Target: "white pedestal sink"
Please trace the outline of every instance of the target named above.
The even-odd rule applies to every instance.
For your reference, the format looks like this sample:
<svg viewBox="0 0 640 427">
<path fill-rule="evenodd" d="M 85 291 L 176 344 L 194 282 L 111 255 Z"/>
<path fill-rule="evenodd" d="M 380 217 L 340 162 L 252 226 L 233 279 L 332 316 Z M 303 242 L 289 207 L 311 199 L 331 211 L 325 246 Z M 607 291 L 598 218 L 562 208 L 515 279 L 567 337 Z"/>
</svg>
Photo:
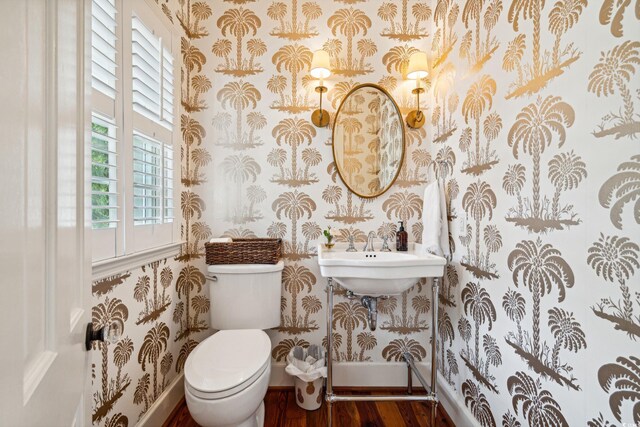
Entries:
<svg viewBox="0 0 640 427">
<path fill-rule="evenodd" d="M 443 276 L 446 260 L 442 257 L 425 253 L 421 244 L 411 243 L 407 252 L 361 252 L 346 252 L 348 244 L 337 244 L 329 251 L 322 243 L 318 247 L 318 261 L 321 275 L 326 278 L 332 278 L 346 289 L 358 295 L 380 296 L 400 294 L 413 286 L 416 282 L 422 278 Z"/>
<path fill-rule="evenodd" d="M 439 284 L 443 275 L 446 262 L 444 258 L 425 253 L 421 244 L 410 243 L 408 252 L 346 252 L 348 244 L 337 244 L 329 251 L 322 243 L 318 247 L 318 259 L 321 275 L 327 279 L 327 377 L 326 394 L 328 427 L 332 426 L 332 403 L 344 401 L 386 401 L 391 400 L 414 401 L 427 401 L 432 402 L 430 422 L 435 425 L 438 398 L 436 393 L 437 371 L 436 331 L 438 330 L 438 306 L 437 299 Z M 333 341 L 332 329 L 334 325 L 333 312 L 334 281 L 353 293 L 362 296 L 363 303 L 374 300 L 381 296 L 399 294 L 410 288 L 421 278 L 433 278 L 431 285 L 432 302 L 431 347 L 431 380 L 429 384 L 416 368 L 413 356 L 407 351 L 402 354 L 407 365 L 408 373 L 407 395 L 400 396 L 376 395 L 371 396 L 334 394 L 332 385 Z M 424 395 L 412 394 L 411 382 L 413 372 L 428 394 Z M 377 316 L 376 304 L 367 306 L 369 310 L 370 324 L 372 314 Z"/>
</svg>

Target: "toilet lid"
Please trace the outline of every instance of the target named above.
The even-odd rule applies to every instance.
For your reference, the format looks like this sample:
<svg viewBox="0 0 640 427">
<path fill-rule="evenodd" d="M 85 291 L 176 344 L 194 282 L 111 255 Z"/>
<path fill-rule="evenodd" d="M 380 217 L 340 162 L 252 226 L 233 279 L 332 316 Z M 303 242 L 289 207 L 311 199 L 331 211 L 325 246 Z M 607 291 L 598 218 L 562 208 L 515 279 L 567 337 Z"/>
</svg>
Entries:
<svg viewBox="0 0 640 427">
<path fill-rule="evenodd" d="M 191 353 L 187 359 L 184 370 L 186 383 L 193 389 L 203 393 L 217 393 L 235 388 L 252 379 L 263 370 L 269 362 L 271 344 L 268 335 L 262 330 L 248 330 L 226 330 L 220 331 L 201 342 Z"/>
</svg>

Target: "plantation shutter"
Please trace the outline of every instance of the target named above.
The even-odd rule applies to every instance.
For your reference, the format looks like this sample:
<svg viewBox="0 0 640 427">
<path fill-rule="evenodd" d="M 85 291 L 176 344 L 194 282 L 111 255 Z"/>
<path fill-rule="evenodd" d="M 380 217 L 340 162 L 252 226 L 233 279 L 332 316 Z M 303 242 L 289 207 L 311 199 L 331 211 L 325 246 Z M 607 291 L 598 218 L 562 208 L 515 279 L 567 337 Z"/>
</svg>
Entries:
<svg viewBox="0 0 640 427">
<path fill-rule="evenodd" d="M 180 236 L 179 221 L 174 221 L 174 201 L 179 195 L 180 182 L 175 180 L 175 172 L 178 168 L 175 152 L 180 135 L 177 131 L 179 85 L 175 81 L 179 68 L 178 55 L 180 38 L 165 21 L 165 17 L 145 0 L 92 0 L 92 21 L 91 162 L 92 259 L 94 263 L 108 263 L 111 259 L 177 243 Z"/>
<path fill-rule="evenodd" d="M 122 52 L 121 27 L 120 29 L 121 13 L 116 7 L 116 0 L 92 0 L 91 39 L 91 120 L 91 197 L 93 260 L 98 261 L 118 256 L 118 247 L 122 245 L 122 197 L 123 185 L 121 163 L 122 125 L 121 121 L 122 109 Z"/>
<path fill-rule="evenodd" d="M 124 86 L 131 97 L 129 110 L 131 127 L 128 133 L 132 139 L 131 144 L 132 171 L 131 180 L 133 187 L 127 214 L 131 216 L 132 227 L 129 234 L 133 240 L 132 250 L 136 251 L 171 243 L 179 236 L 178 224 L 174 222 L 174 203 L 176 188 L 174 172 L 176 160 L 174 154 L 174 148 L 179 136 L 174 130 L 176 97 L 174 80 L 176 75 L 176 63 L 174 56 L 179 38 L 173 36 L 163 22 L 162 17 L 145 7 L 137 7 L 145 2 L 134 2 L 130 19 L 131 27 L 130 31 L 131 41 L 127 42 L 131 49 L 128 71 L 131 75 L 130 86 Z"/>
<path fill-rule="evenodd" d="M 115 100 L 117 89 L 116 90 L 117 78 L 117 59 L 116 9 L 114 0 L 92 0 L 92 37 L 91 64 L 92 88 Z"/>
</svg>

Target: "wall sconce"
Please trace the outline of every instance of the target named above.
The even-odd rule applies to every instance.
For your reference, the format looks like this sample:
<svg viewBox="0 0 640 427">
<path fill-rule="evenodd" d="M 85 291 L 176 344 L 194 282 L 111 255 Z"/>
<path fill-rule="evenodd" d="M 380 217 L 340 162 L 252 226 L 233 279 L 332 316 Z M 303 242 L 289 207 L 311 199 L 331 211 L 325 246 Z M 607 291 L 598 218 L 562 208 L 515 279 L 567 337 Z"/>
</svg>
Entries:
<svg viewBox="0 0 640 427">
<path fill-rule="evenodd" d="M 312 114 L 311 119 L 313 124 L 318 127 L 326 127 L 329 122 L 329 113 L 325 110 L 322 109 L 322 97 L 323 93 L 327 92 L 327 88 L 323 84 L 323 80 L 331 75 L 329 54 L 324 50 L 316 50 L 313 55 L 310 71 L 311 76 L 319 79 L 319 85 L 314 90 L 320 94 L 320 100 L 319 109 L 316 109 Z"/>
<path fill-rule="evenodd" d="M 417 109 L 408 113 L 406 120 L 408 126 L 414 129 L 419 129 L 425 124 L 425 115 L 420 109 L 420 94 L 425 92 L 425 89 L 420 87 L 420 80 L 427 77 L 429 68 L 427 56 L 426 52 L 416 52 L 410 57 L 407 72 L 407 78 L 409 79 L 416 80 L 416 88 L 411 91 L 417 96 Z"/>
</svg>

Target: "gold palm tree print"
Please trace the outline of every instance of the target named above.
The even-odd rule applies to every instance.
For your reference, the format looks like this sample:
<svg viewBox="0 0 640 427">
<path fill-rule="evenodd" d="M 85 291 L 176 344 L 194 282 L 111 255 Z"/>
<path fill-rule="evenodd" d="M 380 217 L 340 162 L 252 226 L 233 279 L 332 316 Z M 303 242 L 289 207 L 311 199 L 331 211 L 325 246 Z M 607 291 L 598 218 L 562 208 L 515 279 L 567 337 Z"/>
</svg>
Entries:
<svg viewBox="0 0 640 427">
<path fill-rule="evenodd" d="M 309 258 L 314 254 L 305 250 L 305 245 L 298 241 L 298 221 L 306 215 L 309 220 L 316 209 L 316 204 L 308 194 L 296 190 L 292 192 L 286 192 L 277 197 L 272 204 L 272 208 L 276 216 L 279 220 L 283 217 L 288 218 L 291 222 L 291 242 L 284 242 L 285 253 L 284 257 L 292 261 Z"/>
<path fill-rule="evenodd" d="M 541 47 L 541 40 L 542 10 L 546 3 L 542 0 L 512 0 L 508 15 L 508 20 L 513 26 L 514 31 L 519 31 L 520 17 L 526 20 L 531 19 L 533 23 L 532 42 L 532 63 L 525 65 L 523 73 L 518 72 L 518 78 L 509 86 L 510 92 L 506 95 L 506 99 L 514 98 L 539 92 L 547 85 L 549 81 L 563 74 L 565 69 L 580 58 L 581 53 L 571 43 L 564 47 L 561 47 L 560 39 L 574 26 L 586 5 L 586 0 L 557 0 L 549 15 L 549 28 L 556 38 L 551 53 Z M 518 38 L 523 34 L 519 34 L 512 43 L 519 44 L 526 49 L 525 38 Z M 504 67 L 507 63 L 513 63 L 512 59 L 508 61 L 505 55 L 503 66 L 505 70 L 513 67 Z M 512 49 L 507 49 L 507 55 L 512 55 Z"/>
<path fill-rule="evenodd" d="M 533 158 L 533 199 L 525 198 L 524 203 L 528 209 L 520 216 L 514 208 L 509 210 L 507 220 L 535 232 L 543 232 L 550 229 L 562 230 L 565 226 L 578 225 L 579 221 L 573 212 L 571 205 L 556 209 L 555 216 L 552 210 L 552 204 L 541 198 L 541 157 L 545 149 L 554 142 L 554 134 L 558 135 L 558 146 L 562 146 L 566 139 L 566 127 L 570 127 L 574 124 L 575 114 L 573 108 L 559 97 L 549 96 L 544 99 L 540 97 L 535 102 L 528 105 L 517 115 L 516 120 L 508 135 L 508 143 L 513 149 L 514 156 L 517 160 L 520 146 L 525 153 L 529 153 Z M 582 168 L 581 163 L 572 163 L 577 168 Z"/>
<path fill-rule="evenodd" d="M 223 87 L 217 94 L 217 98 L 221 103 L 223 109 L 228 105 L 235 110 L 236 116 L 236 137 L 232 140 L 217 144 L 240 150 L 250 148 L 254 148 L 263 144 L 260 138 L 249 139 L 249 136 L 253 137 L 255 135 L 243 133 L 243 112 L 250 107 L 254 109 L 257 107 L 257 103 L 261 100 L 261 95 L 257 88 L 251 83 L 240 80 L 227 83 Z"/>
<path fill-rule="evenodd" d="M 138 353 L 138 362 L 141 366 L 143 371 L 146 371 L 146 363 L 152 364 L 152 371 L 153 381 L 151 385 L 151 393 L 148 400 L 155 401 L 163 390 L 159 387 L 158 381 L 158 364 L 161 354 L 166 351 L 170 332 L 168 327 L 164 322 L 159 322 L 148 331 Z"/>
<path fill-rule="evenodd" d="M 575 280 L 573 271 L 567 262 L 562 256 L 561 252 L 549 244 L 544 244 L 539 237 L 535 242 L 530 240 L 519 242 L 508 258 L 508 266 L 513 273 L 512 277 L 516 286 L 525 285 L 533 295 L 532 329 L 533 333 L 530 338 L 528 331 L 524 333 L 524 346 L 512 341 L 514 334 L 509 334 L 506 341 L 525 362 L 543 376 L 565 386 L 578 390 L 577 379 L 572 375 L 573 368 L 567 364 L 554 361 L 547 350 L 550 346 L 541 340 L 540 332 L 541 300 L 546 294 L 550 294 L 555 287 L 558 291 L 558 304 L 565 300 L 566 288 L 573 287 Z M 557 342 L 560 337 L 555 337 Z"/>
<path fill-rule="evenodd" d="M 120 381 L 113 380 L 109 378 L 108 364 L 108 340 L 94 345 L 101 350 L 101 387 L 93 393 L 93 407 L 92 422 L 98 422 L 106 416 L 113 408 L 116 402 L 122 397 L 124 392 L 130 383 L 130 379 L 128 375 L 116 378 Z M 127 306 L 119 298 L 107 298 L 92 309 L 92 321 L 94 329 L 110 326 L 117 328 L 122 334 L 129 314 Z M 119 358 L 122 366 L 126 363 L 124 356 Z M 114 359 L 116 356 L 116 350 L 114 350 Z"/>
<path fill-rule="evenodd" d="M 198 39 L 203 38 L 209 35 L 209 33 L 206 26 L 201 25 L 202 22 L 208 20 L 212 15 L 212 9 L 205 1 L 199 1 L 192 3 L 190 0 L 186 2 L 184 1 L 180 1 L 181 8 L 176 13 L 177 20 L 189 39 Z"/>
<path fill-rule="evenodd" d="M 473 319 L 475 327 L 475 345 L 473 353 L 462 350 L 461 357 L 467 366 L 471 371 L 475 379 L 490 390 L 496 393 L 498 392 L 495 382 L 495 377 L 489 373 L 489 364 L 491 360 L 496 364 L 500 356 L 499 350 L 495 348 L 494 339 L 488 334 L 484 334 L 484 351 L 486 360 L 480 355 L 480 326 L 487 322 L 489 332 L 496 319 L 496 311 L 490 296 L 486 289 L 475 283 L 469 282 L 465 288 L 461 291 L 461 299 L 464 309 L 465 315 L 469 316 Z"/>
<path fill-rule="evenodd" d="M 309 185 L 318 181 L 317 176 L 309 173 L 309 166 L 318 164 L 321 160 L 321 155 L 317 150 L 308 148 L 306 152 L 303 150 L 302 160 L 305 165 L 304 169 L 298 166 L 298 147 L 306 142 L 309 146 L 316 135 L 316 129 L 311 123 L 303 119 L 286 118 L 279 122 L 272 130 L 272 135 L 279 147 L 284 144 L 291 146 L 291 166 L 288 170 L 281 167 L 281 174 L 274 177 L 271 181 L 287 186 L 294 187 Z M 286 153 L 281 153 L 277 147 L 272 152 L 276 151 L 272 156 L 274 164 L 278 164 L 277 160 L 279 156 Z"/>
<path fill-rule="evenodd" d="M 633 420 L 634 424 L 640 422 L 640 358 L 632 355 L 628 357 L 621 356 L 616 359 L 616 363 L 610 363 L 601 367 L 598 372 L 598 377 L 599 383 L 603 390 L 609 394 L 609 404 L 612 412 L 618 421 L 622 422 L 625 419 Z M 633 403 L 633 406 L 629 406 L 632 412 L 629 417 L 624 416 L 622 412 L 623 408 L 623 402 L 628 400 Z"/>
<path fill-rule="evenodd" d="M 640 41 L 626 41 L 607 52 L 602 53 L 599 63 L 595 65 L 589 77 L 588 91 L 595 93 L 599 97 L 603 96 L 607 97 L 614 95 L 617 91 L 624 105 L 621 112 L 611 112 L 604 116 L 598 130 L 593 133 L 596 137 L 600 138 L 613 135 L 617 139 L 625 137 L 633 140 L 640 131 L 640 121 L 635 113 L 635 99 L 628 86 L 633 79 L 640 64 Z"/>
<path fill-rule="evenodd" d="M 267 16 L 279 24 L 269 33 L 273 36 L 293 40 L 299 40 L 313 37 L 318 35 L 317 27 L 310 25 L 322 15 L 322 10 L 318 3 L 310 1 L 303 3 L 299 11 L 298 0 L 291 0 L 290 9 L 286 3 L 280 1 L 274 2 L 267 8 Z M 301 10 L 303 17 L 298 17 Z M 287 18 L 290 12 L 291 17 Z"/>
<path fill-rule="evenodd" d="M 377 15 L 384 21 L 389 23 L 389 26 L 383 29 L 381 35 L 388 38 L 403 41 L 416 40 L 429 36 L 423 24 L 431 18 L 431 9 L 426 2 L 416 2 L 411 5 L 411 13 L 414 20 L 412 23 L 409 18 L 409 4 L 408 0 L 402 0 L 400 14 L 401 18 L 399 22 L 394 20 L 398 12 L 396 3 L 389 2 L 385 2 L 378 8 Z"/>
<path fill-rule="evenodd" d="M 461 389 L 464 397 L 465 404 L 482 427 L 492 427 L 496 426 L 495 420 L 489 403 L 485 396 L 474 382 L 470 380 L 466 380 L 462 385 Z"/>
<path fill-rule="evenodd" d="M 633 155 L 629 161 L 624 162 L 618 166 L 617 173 L 605 181 L 599 190 L 598 197 L 600 205 L 610 209 L 610 218 L 613 225 L 618 229 L 623 229 L 622 216 L 625 205 L 631 203 L 635 200 L 640 199 L 640 155 Z M 640 210 L 636 201 L 635 209 L 632 211 L 636 224 L 640 224 Z"/>
<path fill-rule="evenodd" d="M 291 90 L 290 95 L 284 95 L 288 81 L 285 76 L 279 75 L 275 76 L 270 79 L 271 84 L 267 86 L 270 91 L 279 95 L 279 99 L 272 104 L 271 108 L 281 111 L 285 111 L 291 113 L 297 113 L 310 110 L 312 108 L 308 103 L 305 97 L 299 93 L 298 84 L 299 74 L 310 67 L 313 54 L 308 48 L 302 45 L 295 44 L 282 46 L 273 56 L 272 61 L 278 72 L 286 71 L 291 74 Z"/>
<path fill-rule="evenodd" d="M 616 37 L 622 37 L 624 33 L 623 30 L 623 21 L 625 12 L 632 2 L 632 0 L 604 0 L 601 7 L 599 15 L 599 20 L 602 25 L 610 25 L 611 34 Z M 638 0 L 635 0 L 635 15 L 636 19 L 640 19 L 640 15 L 638 12 L 640 9 L 640 4 Z"/>
<path fill-rule="evenodd" d="M 211 81 L 205 74 L 199 74 L 203 71 L 203 67 L 206 63 L 206 56 L 188 39 L 183 37 L 181 40 L 181 49 L 183 61 L 184 78 L 182 80 L 183 86 L 181 103 L 186 112 L 195 112 L 204 110 L 208 106 L 200 97 L 211 89 Z"/>
<path fill-rule="evenodd" d="M 298 313 L 298 295 L 306 288 L 309 293 L 311 292 L 313 287 L 316 283 L 316 277 L 309 269 L 302 265 L 298 264 L 294 264 L 285 266 L 282 277 L 283 285 L 283 289 L 291 295 L 291 315 L 284 315 L 282 323 L 279 330 L 289 334 L 296 335 L 303 333 L 307 333 L 319 328 L 313 320 L 310 324 L 308 317 L 310 313 L 319 311 L 317 304 L 320 300 L 307 296 L 303 298 L 303 308 L 306 314 L 303 316 Z M 309 297 L 306 301 L 305 298 Z"/>
<path fill-rule="evenodd" d="M 492 0 L 485 9 L 485 0 L 467 0 L 463 8 L 462 15 L 462 20 L 466 28 L 470 28 L 471 21 L 475 21 L 475 32 L 470 29 L 463 36 L 460 49 L 462 58 L 466 58 L 469 66 L 469 74 L 473 74 L 479 72 L 487 61 L 491 58 L 494 52 L 498 49 L 499 45 L 496 38 L 491 36 L 491 32 L 497 23 L 503 7 L 501 0 Z M 486 31 L 486 40 L 483 40 L 483 36 L 481 32 L 483 26 Z"/>
<path fill-rule="evenodd" d="M 263 70 L 259 63 L 253 61 L 254 54 L 251 61 L 243 58 L 244 44 L 244 39 L 247 35 L 256 36 L 258 28 L 261 28 L 261 21 L 255 13 L 250 9 L 246 9 L 242 7 L 235 9 L 230 9 L 224 12 L 217 21 L 217 25 L 223 36 L 231 35 L 235 37 L 235 45 L 236 51 L 235 58 L 227 56 L 232 52 L 222 56 L 225 58 L 225 64 L 220 64 L 215 71 L 220 73 L 233 75 L 238 77 L 248 75 L 253 75 L 262 72 Z M 214 42 L 214 49 L 216 45 Z"/>
<path fill-rule="evenodd" d="M 351 7 L 337 10 L 328 20 L 327 24 L 335 37 L 339 34 L 347 39 L 346 53 L 346 57 L 335 57 L 332 67 L 332 71 L 337 74 L 343 75 L 348 77 L 353 76 L 367 74 L 373 71 L 371 64 L 363 62 L 364 66 L 360 66 L 360 61 L 355 60 L 353 50 L 354 38 L 362 33 L 365 37 L 372 24 L 371 20 L 364 11 Z M 363 57 L 367 54 L 371 53 L 370 49 L 369 51 L 360 52 Z"/>
<path fill-rule="evenodd" d="M 636 270 L 640 268 L 640 249 L 639 245 L 626 237 L 616 236 L 606 236 L 601 234 L 599 240 L 593 243 L 588 252 L 587 263 L 593 268 L 597 275 L 609 282 L 618 282 L 622 295 L 622 301 L 615 301 L 613 297 L 603 298 L 597 306 L 592 308 L 595 315 L 614 324 L 614 329 L 625 331 L 630 338 L 634 340 L 640 337 L 640 318 L 634 314 L 634 304 L 628 282 L 632 279 Z M 636 305 L 640 305 L 636 300 Z"/>
<path fill-rule="evenodd" d="M 462 106 L 462 113 L 465 118 L 465 123 L 469 123 L 469 119 L 473 119 L 475 124 L 475 151 L 468 153 L 473 162 L 469 164 L 463 164 L 462 172 L 474 175 L 479 175 L 490 169 L 498 163 L 497 155 L 491 152 L 489 146 L 489 141 L 495 138 L 501 127 L 501 118 L 495 113 L 489 116 L 485 120 L 485 135 L 488 142 L 485 150 L 482 150 L 480 142 L 481 129 L 480 125 L 482 116 L 486 110 L 490 110 L 492 106 L 493 98 L 496 92 L 496 81 L 488 75 L 483 75 L 480 79 L 472 84 L 468 91 Z M 472 148 L 465 146 L 468 151 Z M 486 121 L 491 117 L 490 121 Z"/>
<path fill-rule="evenodd" d="M 346 351 L 341 353 L 341 359 L 344 361 L 360 361 L 358 353 L 353 350 L 353 333 L 355 329 L 366 325 L 367 321 L 367 311 L 359 302 L 353 301 L 337 303 L 334 308 L 334 329 L 338 324 L 340 328 L 345 330 L 347 335 L 346 346 Z"/>
<path fill-rule="evenodd" d="M 479 181 L 470 184 L 462 200 L 462 207 L 465 211 L 475 222 L 475 236 L 476 238 L 475 251 L 468 250 L 470 258 L 463 257 L 461 264 L 477 278 L 492 279 L 498 278 L 495 268 L 491 268 L 491 266 L 484 263 L 484 257 L 480 249 L 480 235 L 481 231 L 480 224 L 482 220 L 486 218 L 490 221 L 497 203 L 496 195 L 487 182 Z M 496 230 L 496 238 L 500 239 L 500 233 Z M 485 244 L 489 243 L 485 239 Z M 469 246 L 472 243 L 468 242 Z"/>
<path fill-rule="evenodd" d="M 522 371 L 518 371 L 506 381 L 509 392 L 512 397 L 512 404 L 514 409 L 518 414 L 518 407 L 522 402 L 522 414 L 531 427 L 540 427 L 552 425 L 565 427 L 569 426 L 562 412 L 562 408 L 555 400 L 549 391 L 542 389 L 542 385 L 539 379 L 535 380 Z"/>
</svg>

